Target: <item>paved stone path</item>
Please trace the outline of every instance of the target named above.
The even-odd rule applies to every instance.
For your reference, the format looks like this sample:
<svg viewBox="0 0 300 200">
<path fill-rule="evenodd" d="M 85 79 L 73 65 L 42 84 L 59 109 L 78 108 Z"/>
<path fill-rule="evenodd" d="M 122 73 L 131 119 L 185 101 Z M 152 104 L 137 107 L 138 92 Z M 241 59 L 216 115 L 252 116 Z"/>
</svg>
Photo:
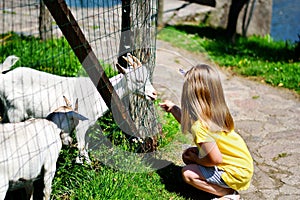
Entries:
<svg viewBox="0 0 300 200">
<path fill-rule="evenodd" d="M 235 120 L 236 129 L 246 141 L 254 159 L 255 165 L 255 171 L 252 183 L 250 189 L 241 193 L 243 199 L 248 200 L 264 199 L 285 200 L 291 200 L 300 199 L 300 177 L 299 173 L 300 159 L 300 103 L 299 96 L 296 97 L 293 93 L 283 89 L 274 88 L 267 85 L 256 82 L 232 75 L 225 71 L 220 69 L 220 73 L 222 78 L 224 89 L 228 104 Z M 157 64 L 153 77 L 154 85 L 158 90 L 160 99 L 170 99 L 179 104 L 180 100 L 181 89 L 183 81 L 182 75 L 178 72 L 178 68 L 189 69 L 189 67 L 198 63 L 207 63 L 214 66 L 203 54 L 193 54 L 184 50 L 175 48 L 169 44 L 158 40 L 157 51 Z M 174 22 L 178 16 L 185 19 L 199 11 L 207 8 L 195 5 L 189 5 L 179 10 L 173 9 L 182 6 L 183 1 L 164 0 L 165 4 L 165 19 Z M 182 147 L 176 153 L 176 157 L 180 158 Z M 176 164 L 181 165 L 180 161 L 176 160 Z"/>
<path fill-rule="evenodd" d="M 255 168 L 254 176 L 251 186 L 248 190 L 241 193 L 243 199 L 248 200 L 258 199 L 291 200 L 300 199 L 300 177 L 299 173 L 300 159 L 300 105 L 299 96 L 287 90 L 279 88 L 274 88 L 268 85 L 230 74 L 229 72 L 219 68 L 227 102 L 235 121 L 235 125 L 236 129 L 245 140 L 250 150 L 254 160 Z M 206 56 L 202 54 L 193 54 L 184 50 L 176 48 L 165 42 L 158 41 L 157 48 L 157 64 L 153 77 L 154 84 L 158 91 L 160 99 L 171 99 L 179 104 L 183 79 L 182 75 L 178 72 L 178 68 L 188 69 L 193 65 L 200 63 L 206 63 L 215 66 L 215 64 L 208 60 Z M 179 149 L 177 153 L 180 157 L 182 149 Z"/>
</svg>

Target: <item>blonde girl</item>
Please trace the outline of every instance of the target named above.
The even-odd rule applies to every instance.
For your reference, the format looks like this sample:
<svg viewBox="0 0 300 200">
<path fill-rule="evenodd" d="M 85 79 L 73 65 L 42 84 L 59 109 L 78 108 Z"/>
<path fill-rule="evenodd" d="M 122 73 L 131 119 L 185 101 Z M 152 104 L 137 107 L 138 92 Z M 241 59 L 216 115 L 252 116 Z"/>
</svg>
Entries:
<svg viewBox="0 0 300 200">
<path fill-rule="evenodd" d="M 182 170 L 182 174 L 184 181 L 198 189 L 208 192 L 221 197 L 218 199 L 235 200 L 240 198 L 238 191 L 248 189 L 253 173 L 253 160 L 245 143 L 241 136 L 234 131 L 234 122 L 226 103 L 220 78 L 216 69 L 206 64 L 203 64 L 193 67 L 185 73 L 185 78 L 183 86 L 181 101 L 181 109 L 168 99 L 159 105 L 166 111 L 171 112 L 181 125 L 182 133 L 190 132 L 193 136 L 194 142 L 197 146 L 186 149 L 182 155 L 183 160 L 186 165 Z"/>
</svg>

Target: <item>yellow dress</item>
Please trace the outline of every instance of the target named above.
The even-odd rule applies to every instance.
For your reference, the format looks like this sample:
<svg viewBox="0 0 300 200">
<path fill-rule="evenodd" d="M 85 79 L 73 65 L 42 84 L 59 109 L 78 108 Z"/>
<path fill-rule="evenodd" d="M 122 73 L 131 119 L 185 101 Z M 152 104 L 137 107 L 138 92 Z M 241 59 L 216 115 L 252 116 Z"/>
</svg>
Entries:
<svg viewBox="0 0 300 200">
<path fill-rule="evenodd" d="M 191 129 L 194 139 L 195 144 L 197 145 L 201 153 L 201 150 L 198 144 L 205 142 L 216 142 L 217 145 L 222 155 L 222 163 L 216 166 L 220 169 L 224 171 L 222 178 L 226 184 L 230 187 L 235 190 L 245 190 L 249 188 L 254 169 L 253 164 L 253 160 L 249 151 L 246 144 L 240 135 L 233 131 L 229 133 L 222 132 L 214 133 L 210 132 L 202 126 L 201 121 L 196 121 L 193 125 Z"/>
</svg>

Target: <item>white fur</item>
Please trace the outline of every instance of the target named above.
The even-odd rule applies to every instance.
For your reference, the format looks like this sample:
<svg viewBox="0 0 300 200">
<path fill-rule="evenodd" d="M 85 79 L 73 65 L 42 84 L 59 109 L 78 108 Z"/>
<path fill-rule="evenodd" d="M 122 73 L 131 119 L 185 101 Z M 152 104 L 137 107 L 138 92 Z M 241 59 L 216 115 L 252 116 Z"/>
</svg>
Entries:
<svg viewBox="0 0 300 200">
<path fill-rule="evenodd" d="M 4 199 L 10 183 L 12 187 L 22 179 L 24 183 L 32 185 L 33 180 L 38 177 L 43 168 L 44 171 L 44 199 L 50 199 L 52 181 L 54 177 L 56 168 L 56 164 L 62 144 L 60 134 L 62 131 L 69 132 L 74 129 L 78 122 L 78 120 L 85 120 L 88 119 L 73 111 L 63 112 L 59 111 L 60 112 L 53 112 L 51 120 L 60 122 L 57 124 L 46 119 L 31 119 L 24 122 L 0 124 L 0 200 Z M 56 120 L 58 118 L 61 120 Z"/>
<path fill-rule="evenodd" d="M 5 74 L 1 74 L 0 79 L 0 99 L 4 104 L 7 109 L 4 113 L 3 118 L 3 122 L 19 122 L 34 117 L 36 118 L 45 117 L 48 111 L 52 110 L 62 103 L 61 96 L 64 95 L 69 97 L 78 98 L 80 106 L 79 112 L 89 119 L 79 124 L 76 129 L 76 136 L 78 144 L 79 155 L 76 159 L 76 163 L 82 163 L 84 158 L 90 164 L 90 160 L 85 145 L 85 136 L 88 128 L 95 124 L 96 120 L 104 114 L 108 109 L 104 101 L 89 77 L 63 77 L 47 73 L 24 67 L 19 67 Z M 121 74 L 109 79 L 113 86 L 119 97 L 122 98 L 130 93 L 135 93 L 149 99 L 156 99 L 156 92 L 150 82 L 150 78 L 145 66 L 141 66 L 134 69 L 122 69 L 126 71 L 125 75 Z"/>
</svg>

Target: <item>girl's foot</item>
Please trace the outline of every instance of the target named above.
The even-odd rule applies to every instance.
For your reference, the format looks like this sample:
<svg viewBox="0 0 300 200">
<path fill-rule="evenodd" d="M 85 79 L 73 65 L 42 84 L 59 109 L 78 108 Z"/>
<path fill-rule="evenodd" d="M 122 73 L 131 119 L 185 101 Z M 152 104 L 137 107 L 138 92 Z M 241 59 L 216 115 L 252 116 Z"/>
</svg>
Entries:
<svg viewBox="0 0 300 200">
<path fill-rule="evenodd" d="M 213 200 L 240 200 L 240 196 L 238 192 L 235 191 L 233 194 L 226 195 L 222 197 L 218 198 L 214 198 Z"/>
</svg>

